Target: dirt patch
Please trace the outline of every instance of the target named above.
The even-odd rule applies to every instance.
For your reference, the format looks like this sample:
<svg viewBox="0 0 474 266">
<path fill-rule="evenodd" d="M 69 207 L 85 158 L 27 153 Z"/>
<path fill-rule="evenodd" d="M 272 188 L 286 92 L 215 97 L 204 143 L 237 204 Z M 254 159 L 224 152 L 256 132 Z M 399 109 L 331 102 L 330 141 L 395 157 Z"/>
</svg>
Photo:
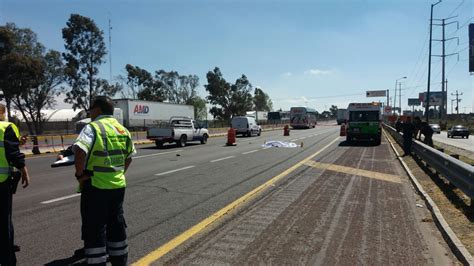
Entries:
<svg viewBox="0 0 474 266">
<path fill-rule="evenodd" d="M 405 162 L 422 186 L 439 208 L 445 219 L 460 240 L 471 254 L 474 254 L 474 213 L 473 209 L 469 207 L 469 199 L 461 192 L 449 184 L 435 173 L 432 169 L 428 167 L 420 160 L 411 156 L 407 156 L 403 158 Z M 388 133 L 387 137 L 391 139 L 399 153 L 403 153 L 402 149 Z"/>
</svg>

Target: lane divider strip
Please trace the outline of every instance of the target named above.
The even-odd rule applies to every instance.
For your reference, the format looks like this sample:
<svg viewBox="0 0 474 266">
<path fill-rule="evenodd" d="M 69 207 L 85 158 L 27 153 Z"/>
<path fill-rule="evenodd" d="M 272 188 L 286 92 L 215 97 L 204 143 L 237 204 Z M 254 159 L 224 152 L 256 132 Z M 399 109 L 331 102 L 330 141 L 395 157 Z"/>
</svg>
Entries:
<svg viewBox="0 0 474 266">
<path fill-rule="evenodd" d="M 186 170 L 192 168 L 196 167 L 193 165 L 190 166 L 188 166 L 172 170 L 160 173 L 155 174 L 155 176 L 160 176 L 168 174 L 173 173 L 180 171 Z"/>
<path fill-rule="evenodd" d="M 328 148 L 341 138 L 339 136 L 318 151 L 281 173 L 241 197 L 205 219 L 185 231 L 171 240 L 137 261 L 131 265 L 149 265 L 154 262 L 203 230 L 208 226 L 216 222 L 229 212 L 263 192 L 266 188 L 271 187 L 278 181 L 285 177 L 312 159 Z"/>
</svg>

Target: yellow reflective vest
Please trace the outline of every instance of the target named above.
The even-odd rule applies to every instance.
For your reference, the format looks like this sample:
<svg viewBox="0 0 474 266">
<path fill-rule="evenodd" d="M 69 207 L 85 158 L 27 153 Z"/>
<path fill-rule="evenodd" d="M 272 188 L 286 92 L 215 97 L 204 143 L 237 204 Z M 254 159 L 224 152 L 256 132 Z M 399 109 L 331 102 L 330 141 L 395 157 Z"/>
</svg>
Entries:
<svg viewBox="0 0 474 266">
<path fill-rule="evenodd" d="M 19 140 L 20 136 L 19 131 L 15 124 L 8 122 L 0 121 L 0 183 L 2 183 L 6 181 L 9 176 L 10 176 L 13 169 L 13 168 L 9 163 L 7 160 L 6 155 L 4 139 L 6 129 L 10 126 L 11 126 L 15 133 L 15 134 Z"/>
<path fill-rule="evenodd" d="M 95 140 L 88 154 L 88 158 L 86 164 L 86 170 L 93 173 L 91 180 L 92 186 L 101 189 L 114 189 L 126 187 L 125 172 L 125 161 L 132 150 L 132 140 L 129 131 L 114 118 L 107 116 L 94 121 L 90 123 L 95 133 Z"/>
</svg>

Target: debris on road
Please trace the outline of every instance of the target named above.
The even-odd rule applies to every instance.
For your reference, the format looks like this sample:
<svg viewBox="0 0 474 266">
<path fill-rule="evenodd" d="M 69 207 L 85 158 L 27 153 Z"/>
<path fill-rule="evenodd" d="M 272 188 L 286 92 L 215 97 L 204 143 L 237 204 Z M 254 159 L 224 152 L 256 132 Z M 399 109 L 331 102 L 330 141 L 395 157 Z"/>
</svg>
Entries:
<svg viewBox="0 0 474 266">
<path fill-rule="evenodd" d="M 421 204 L 416 204 L 417 207 L 421 208 L 425 207 Z"/>
</svg>

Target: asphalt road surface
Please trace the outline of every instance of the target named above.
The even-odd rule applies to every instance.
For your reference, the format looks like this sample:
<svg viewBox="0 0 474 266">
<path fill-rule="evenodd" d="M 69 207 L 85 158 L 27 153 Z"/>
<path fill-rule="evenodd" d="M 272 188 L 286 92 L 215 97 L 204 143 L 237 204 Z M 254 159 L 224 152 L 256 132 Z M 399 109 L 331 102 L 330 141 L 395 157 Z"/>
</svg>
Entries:
<svg viewBox="0 0 474 266">
<path fill-rule="evenodd" d="M 474 152 L 474 137 L 471 135 L 468 139 L 456 136 L 457 137 L 451 138 L 447 138 L 447 131 L 443 131 L 439 134 L 434 134 L 433 136 L 433 140 L 440 142 L 466 150 L 473 152 Z"/>
<path fill-rule="evenodd" d="M 201 240 L 206 248 L 220 235 L 233 240 L 232 234 L 226 235 L 230 224 L 235 223 L 247 230 L 251 226 L 240 221 L 255 214 L 260 222 L 251 233 L 252 242 L 245 242 L 244 248 L 230 257 L 238 264 L 252 262 L 252 258 L 273 263 L 328 263 L 339 262 L 431 264 L 450 264 L 453 257 L 431 223 L 422 223 L 421 218 L 429 215 L 425 208 L 416 208 L 412 189 L 385 142 L 379 147 L 339 146 L 343 138 L 338 138 L 339 126 L 323 126 L 309 130 L 292 130 L 290 137 L 283 137 L 281 131 L 265 132 L 260 137 L 238 138 L 237 147 L 226 147 L 224 138 L 211 138 L 207 145 L 193 144 L 180 149 L 171 144 L 160 150 L 151 145 L 138 147 L 138 152 L 127 174 L 128 183 L 125 202 L 125 216 L 128 226 L 130 263 L 138 260 L 259 186 L 290 168 L 301 165 L 297 170 L 287 175 L 264 197 L 250 206 L 245 206 L 243 217 L 237 216 L 216 229 L 218 231 Z M 73 252 L 82 247 L 80 231 L 79 199 L 72 167 L 50 168 L 53 157 L 36 157 L 27 160 L 32 178 L 30 188 L 19 190 L 14 199 L 14 218 L 16 242 L 23 249 L 18 255 L 18 265 L 64 265 L 74 263 Z M 200 257 L 199 249 L 175 250 L 177 255 L 169 259 L 186 263 Z M 266 140 L 294 141 L 304 146 L 291 149 L 261 147 Z M 325 147 L 318 156 L 302 165 L 301 161 Z M 366 169 L 366 173 L 347 174 L 355 168 Z M 210 259 L 219 261 L 222 257 L 216 257 L 212 251 Z M 274 238 L 276 243 L 267 246 L 265 242 Z M 291 233 L 286 241 L 283 232 Z M 305 255 L 296 261 L 296 254 Z M 330 170 L 335 165 L 343 168 Z"/>
</svg>

